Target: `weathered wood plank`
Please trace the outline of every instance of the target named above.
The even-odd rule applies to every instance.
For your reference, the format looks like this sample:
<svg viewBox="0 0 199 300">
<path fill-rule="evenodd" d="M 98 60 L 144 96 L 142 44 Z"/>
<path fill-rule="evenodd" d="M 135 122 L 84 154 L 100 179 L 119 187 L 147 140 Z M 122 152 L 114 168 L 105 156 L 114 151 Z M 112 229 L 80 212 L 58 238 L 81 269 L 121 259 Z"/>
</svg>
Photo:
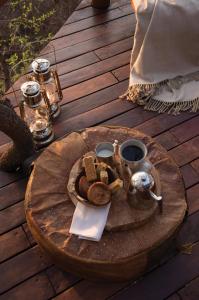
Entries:
<svg viewBox="0 0 199 300">
<path fill-rule="evenodd" d="M 179 144 L 179 142 L 176 138 L 176 137 L 171 134 L 171 132 L 167 131 L 163 133 L 157 136 L 156 136 L 155 140 L 162 145 L 165 149 L 169 150 L 175 147 Z"/>
<path fill-rule="evenodd" d="M 80 10 L 91 5 L 91 0 L 84 0 L 80 2 L 80 3 L 75 10 Z"/>
<path fill-rule="evenodd" d="M 5 293 L 1 296 L 1 300 L 46 300 L 52 298 L 55 294 L 52 287 L 50 282 L 44 272 L 41 273 L 29 279 L 12 289 Z"/>
<path fill-rule="evenodd" d="M 57 66 L 57 71 L 59 76 L 63 74 L 65 74 L 82 68 L 86 66 L 90 65 L 99 61 L 98 57 L 93 53 L 95 52 L 91 52 L 84 54 L 69 60 L 66 64 L 66 62 L 59 63 Z"/>
<path fill-rule="evenodd" d="M 63 99 L 62 104 L 65 103 L 67 103 L 73 101 L 77 99 L 93 93 L 99 90 L 115 84 L 117 81 L 113 76 L 111 73 L 108 73 L 104 74 L 94 78 L 81 83 L 70 87 L 63 90 Z"/>
<path fill-rule="evenodd" d="M 189 283 L 182 289 L 179 291 L 178 292 L 179 296 L 180 294 L 180 299 L 183 300 L 198 300 L 199 298 L 199 277 L 195 279 Z"/>
<path fill-rule="evenodd" d="M 116 292 L 117 291 L 127 285 L 127 283 L 123 283 L 123 284 L 119 283 L 115 284 L 109 283 L 105 284 L 99 283 L 93 283 L 83 280 L 85 281 L 82 281 L 73 288 L 67 290 L 56 297 L 54 298 L 57 300 L 93 300 L 93 299 L 97 300 L 101 300 L 106 299 Z"/>
<path fill-rule="evenodd" d="M 0 293 L 4 292 L 9 289 L 32 276 L 43 270 L 49 266 L 50 266 L 50 263 L 44 256 L 37 246 L 35 247 L 30 249 L 25 252 L 20 254 L 5 262 L 1 264 L 0 265 L 0 273 L 4 275 L 0 277 Z"/>
<path fill-rule="evenodd" d="M 117 30 L 120 28 L 128 26 L 128 25 L 132 27 L 134 19 L 134 15 L 128 15 L 111 21 L 105 24 L 100 25 L 83 30 L 79 32 L 74 33 L 67 36 L 64 36 L 60 38 L 58 38 L 52 41 L 48 44 L 47 48 L 45 48 L 40 52 L 42 53 L 46 52 L 46 51 L 52 44 L 55 48 L 57 50 L 71 46 L 80 43 L 84 42 L 90 39 L 96 38 L 104 35 L 105 30 L 107 35 L 108 35 Z M 121 17 L 125 13 L 121 12 L 120 12 Z"/>
<path fill-rule="evenodd" d="M 167 114 L 156 114 L 158 115 L 154 118 L 150 120 L 145 122 L 137 127 L 137 129 L 142 131 L 147 134 L 153 136 L 155 136 L 167 130 L 171 129 L 171 128 L 184 122 L 185 121 L 192 119 L 193 116 L 197 116 L 199 113 L 194 114 L 190 113 L 186 112 L 188 113 L 180 113 L 182 114 L 176 116 Z"/>
<path fill-rule="evenodd" d="M 104 89 L 96 92 L 90 95 L 84 97 L 73 102 L 67 103 L 68 104 L 62 106 L 62 112 L 59 118 L 56 123 L 59 123 L 65 120 L 89 111 L 114 100 L 118 98 L 126 89 L 128 83 L 126 81 L 119 83 Z"/>
<path fill-rule="evenodd" d="M 75 57 L 89 52 L 100 48 L 111 44 L 112 43 L 122 40 L 131 36 L 132 36 L 135 28 L 135 19 L 132 15 L 132 23 L 126 24 L 128 26 L 123 26 L 118 28 L 114 31 L 110 32 L 112 33 L 108 35 L 103 35 L 99 37 L 93 38 L 76 45 L 70 46 L 56 51 L 57 61 L 57 62 L 61 62 Z M 48 51 L 52 53 L 44 55 L 52 62 L 50 63 L 54 63 L 54 56 L 52 52 L 52 48 Z M 47 53 L 47 49 L 42 52 Z"/>
<path fill-rule="evenodd" d="M 199 116 L 195 116 L 197 117 L 194 117 L 190 120 L 187 121 L 182 124 L 171 129 L 170 131 L 181 143 L 194 137 L 198 135 L 199 133 Z"/>
<path fill-rule="evenodd" d="M 191 165 L 195 170 L 199 175 L 199 159 L 194 160 L 192 163 L 191 161 Z"/>
<path fill-rule="evenodd" d="M 110 117 L 115 115 L 115 113 L 122 113 L 127 110 L 129 109 L 129 103 L 126 103 L 126 105 L 123 105 L 123 104 L 120 100 L 116 100 L 111 102 L 92 110 L 64 121 L 60 124 L 55 124 L 54 128 L 57 137 L 61 136 L 71 131 L 77 130 L 95 125 L 110 118 Z"/>
<path fill-rule="evenodd" d="M 68 24 L 62 27 L 56 34 L 53 38 L 53 40 L 65 36 L 78 32 L 82 31 L 86 29 L 106 23 L 121 17 L 125 15 L 131 14 L 132 12 L 120 10 L 120 9 L 117 8 L 109 11 L 104 11 L 101 13 L 97 15 L 81 20 L 78 22 Z"/>
<path fill-rule="evenodd" d="M 199 230 L 197 230 L 197 229 L 199 225 L 199 212 L 196 212 L 188 217 L 183 224 L 178 235 L 177 239 L 177 243 L 178 245 L 182 245 L 190 243 L 197 243 L 199 240 Z"/>
<path fill-rule="evenodd" d="M 0 234 L 1 234 L 10 230 L 20 225 L 25 222 L 24 206 L 23 201 L 20 201 L 20 202 L 1 211 L 0 212 Z"/>
<path fill-rule="evenodd" d="M 72 23 L 81 21 L 81 20 L 89 18 L 93 16 L 100 15 L 98 14 L 102 14 L 105 12 L 99 9 L 95 9 L 90 6 L 87 7 L 83 8 L 84 9 L 74 11 L 72 15 L 69 17 L 65 23 L 65 25 Z"/>
<path fill-rule="evenodd" d="M 124 52 L 128 50 L 131 50 L 133 45 L 133 41 L 132 37 L 125 39 L 111 44 L 107 46 L 106 46 L 94 51 L 97 56 L 102 60 L 109 58 L 118 54 Z"/>
<path fill-rule="evenodd" d="M 123 12 L 128 13 L 133 13 L 133 11 L 132 7 L 130 3 L 127 4 L 120 7 L 120 8 Z"/>
<path fill-rule="evenodd" d="M 181 300 L 178 294 L 176 293 L 166 299 L 167 300 Z"/>
<path fill-rule="evenodd" d="M 56 292 L 57 293 L 59 293 L 71 287 L 75 284 L 81 280 L 81 279 L 74 275 L 70 273 L 67 273 L 58 268 L 54 266 L 52 266 L 46 270 L 46 273 L 52 285 Z"/>
<path fill-rule="evenodd" d="M 197 158 L 198 158 L 199 152 L 199 136 L 197 137 L 196 137 L 171 150 L 170 153 L 171 155 L 179 166 L 182 166 L 188 163 Z"/>
<path fill-rule="evenodd" d="M 92 7 L 87 7 L 88 4 L 86 3 L 85 5 L 81 3 L 79 7 L 81 8 L 81 4 L 82 6 L 83 9 L 77 10 L 69 17 L 65 24 L 69 24 L 75 22 L 100 14 L 104 13 L 104 10 L 96 9 Z M 127 4 L 128 2 L 128 0 L 122 0 L 114 1 L 115 0 L 111 1 L 111 5 L 108 8 L 108 10 L 114 9 Z"/>
<path fill-rule="evenodd" d="M 87 66 L 79 70 L 74 71 L 64 75 L 60 76 L 60 82 L 63 89 L 70 86 L 77 84 L 81 82 L 92 78 L 103 74 L 104 73 L 111 71 L 117 66 L 125 64 L 130 60 L 130 52 L 128 51 L 123 53 L 107 59 L 93 64 L 89 66 Z"/>
<path fill-rule="evenodd" d="M 147 120 L 148 120 L 152 118 L 157 115 L 157 113 L 143 110 L 143 108 L 142 107 L 138 107 L 134 108 L 135 106 L 134 102 L 133 104 L 132 102 L 119 100 L 123 106 L 128 104 L 128 105 L 132 106 L 133 109 L 128 111 L 128 112 L 121 114 L 118 116 L 114 117 L 111 119 L 103 123 L 103 124 L 107 124 L 119 126 L 123 126 L 132 128 L 141 124 Z"/>
<path fill-rule="evenodd" d="M 121 81 L 129 78 L 130 71 L 130 67 L 129 62 L 128 60 L 128 64 L 124 66 L 118 68 L 111 72 L 115 75 L 114 76 L 119 80 L 117 81 Z"/>
<path fill-rule="evenodd" d="M 194 170 L 190 164 L 188 164 L 180 168 L 181 172 L 182 173 L 185 185 L 185 188 L 188 188 L 199 182 L 199 177 L 195 170 Z"/>
<path fill-rule="evenodd" d="M 194 213 L 199 210 L 199 184 L 196 184 L 196 185 L 192 187 L 186 191 L 187 195 L 188 209 L 189 216 L 190 215 Z"/>
<path fill-rule="evenodd" d="M 23 227 L 19 227 L 7 233 L 0 236 L 0 263 L 5 260 L 9 258 L 30 247 L 30 245 L 22 228 Z"/>
<path fill-rule="evenodd" d="M 199 249 L 199 243 L 193 247 L 193 251 L 192 255 L 179 254 L 168 262 L 147 275 L 142 279 L 135 284 L 133 284 L 127 289 L 110 298 L 115 300 L 133 299 L 138 299 L 157 300 L 164 299 L 182 287 L 187 283 L 199 275 L 199 257 L 198 253 Z"/>
<path fill-rule="evenodd" d="M 4 172 L 0 170 L 0 188 L 1 188 L 16 181 L 21 179 L 25 177 L 24 176 L 22 173 L 18 172 L 14 173 L 10 173 Z"/>
<path fill-rule="evenodd" d="M 24 197 L 27 181 L 28 179 L 26 178 L 21 180 L 20 180 L 4 187 L 0 189 L 0 210 L 4 209 L 24 199 Z"/>
</svg>

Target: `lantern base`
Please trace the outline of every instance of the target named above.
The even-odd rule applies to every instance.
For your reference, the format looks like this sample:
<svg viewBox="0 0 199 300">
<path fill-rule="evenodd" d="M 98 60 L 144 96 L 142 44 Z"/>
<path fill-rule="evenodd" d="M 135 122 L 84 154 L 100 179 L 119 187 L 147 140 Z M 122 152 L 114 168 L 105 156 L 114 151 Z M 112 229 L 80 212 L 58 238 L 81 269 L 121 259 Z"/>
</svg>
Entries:
<svg viewBox="0 0 199 300">
<path fill-rule="evenodd" d="M 44 147 L 50 144 L 54 139 L 54 132 L 53 132 L 51 127 L 47 127 L 46 129 L 39 132 L 33 132 L 33 137 L 34 143 L 37 149 Z"/>
<path fill-rule="evenodd" d="M 61 108 L 59 104 L 58 103 L 55 103 L 51 104 L 51 115 L 52 119 L 56 119 L 60 114 L 61 112 Z"/>
</svg>

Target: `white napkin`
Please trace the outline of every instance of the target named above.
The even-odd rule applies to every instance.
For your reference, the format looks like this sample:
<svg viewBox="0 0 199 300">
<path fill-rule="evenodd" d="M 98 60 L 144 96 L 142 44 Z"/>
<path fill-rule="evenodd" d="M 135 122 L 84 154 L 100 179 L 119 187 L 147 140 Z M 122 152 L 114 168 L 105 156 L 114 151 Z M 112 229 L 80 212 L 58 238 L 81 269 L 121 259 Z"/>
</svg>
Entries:
<svg viewBox="0 0 199 300">
<path fill-rule="evenodd" d="M 106 224 L 107 219 L 110 207 L 110 203 L 105 206 L 101 207 L 95 207 L 87 206 L 79 202 L 78 202 L 74 213 L 71 225 L 69 232 L 71 233 L 79 236 L 79 238 L 84 239 L 95 241 L 99 241 L 100 240 L 103 233 L 104 228 Z"/>
</svg>

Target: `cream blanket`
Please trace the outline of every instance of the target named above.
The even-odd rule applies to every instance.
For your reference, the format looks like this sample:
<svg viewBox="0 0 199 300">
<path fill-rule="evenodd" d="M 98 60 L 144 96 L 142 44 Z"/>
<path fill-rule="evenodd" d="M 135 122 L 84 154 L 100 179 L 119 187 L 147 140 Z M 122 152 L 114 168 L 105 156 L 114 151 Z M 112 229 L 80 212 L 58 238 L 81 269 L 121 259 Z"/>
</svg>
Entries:
<svg viewBox="0 0 199 300">
<path fill-rule="evenodd" d="M 166 112 L 177 114 L 181 111 L 189 110 L 195 113 L 199 108 L 199 11 L 199 0 L 134 0 L 135 7 L 135 11 L 137 22 L 131 59 L 130 83 L 128 92 L 125 95 L 127 99 L 142 105 L 147 109 L 160 112 Z"/>
</svg>

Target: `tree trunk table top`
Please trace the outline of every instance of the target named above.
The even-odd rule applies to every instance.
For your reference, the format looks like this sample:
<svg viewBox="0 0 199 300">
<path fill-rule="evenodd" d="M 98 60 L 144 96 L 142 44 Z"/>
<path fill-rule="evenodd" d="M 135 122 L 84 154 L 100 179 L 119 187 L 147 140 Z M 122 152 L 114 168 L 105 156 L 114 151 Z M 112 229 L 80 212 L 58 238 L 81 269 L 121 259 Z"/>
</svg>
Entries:
<svg viewBox="0 0 199 300">
<path fill-rule="evenodd" d="M 25 200 L 25 209 L 27 221 L 31 231 L 38 244 L 50 255 L 54 262 L 64 269 L 87 278 L 101 280 L 121 281 L 135 278 L 143 273 L 160 258 L 168 248 L 183 220 L 187 207 L 183 182 L 179 170 L 174 161 L 170 158 L 165 149 L 148 136 L 134 129 L 109 127 L 94 127 L 78 132 L 74 132 L 63 139 L 54 143 L 47 148 L 37 160 L 28 183 Z M 67 185 L 71 169 L 76 161 L 84 154 L 95 149 L 96 144 L 106 141 L 113 142 L 116 138 L 120 143 L 131 138 L 135 138 L 144 142 L 148 150 L 148 158 L 154 165 L 158 173 L 161 184 L 161 193 L 163 197 L 163 211 L 161 215 L 157 208 L 151 217 L 143 224 L 138 227 L 126 230 L 104 231 L 100 242 L 81 240 L 77 236 L 69 234 L 70 227 L 75 207 L 70 198 L 67 191 Z M 110 224 L 111 211 L 107 224 Z M 119 218 L 119 213 L 116 209 Z"/>
</svg>

